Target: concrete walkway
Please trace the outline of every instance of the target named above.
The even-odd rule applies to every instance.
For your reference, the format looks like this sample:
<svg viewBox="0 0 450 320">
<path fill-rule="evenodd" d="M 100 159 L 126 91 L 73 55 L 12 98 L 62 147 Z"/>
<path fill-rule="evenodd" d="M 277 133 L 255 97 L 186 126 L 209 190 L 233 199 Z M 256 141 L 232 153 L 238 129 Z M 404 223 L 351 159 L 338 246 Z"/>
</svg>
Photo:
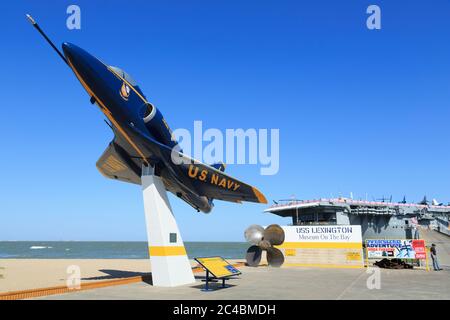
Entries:
<svg viewBox="0 0 450 320">
<path fill-rule="evenodd" d="M 263 300 L 286 299 L 428 299 L 450 299 L 450 237 L 430 230 L 421 230 L 421 237 L 426 240 L 427 245 L 436 244 L 440 263 L 444 270 L 439 272 L 419 270 L 391 270 L 370 268 L 380 275 L 380 289 L 369 289 L 367 284 L 374 277 L 374 273 L 368 274 L 366 269 L 335 269 L 289 268 L 288 267 L 277 269 L 262 267 L 255 268 L 241 267 L 242 274 L 239 279 L 229 280 L 230 287 L 211 292 L 201 292 L 203 285 L 202 277 L 197 277 L 197 284 L 174 288 L 158 288 L 145 283 L 138 283 L 77 292 L 40 298 L 41 299 L 185 299 L 243 299 L 258 299 Z M 130 262 L 128 261 L 123 270 L 131 270 Z M 119 274 L 120 265 L 115 265 L 115 275 Z M 135 265 L 134 269 L 139 270 L 139 265 Z"/>
<path fill-rule="evenodd" d="M 157 288 L 145 283 L 140 283 L 90 290 L 67 294 L 50 296 L 39 299 L 183 299 L 197 299 L 201 300 L 210 299 L 252 299 L 265 300 L 288 299 L 429 299 L 450 299 L 450 269 L 437 272 L 418 270 L 388 270 L 375 268 L 380 272 L 380 289 L 368 289 L 367 282 L 371 274 L 366 273 L 366 269 L 323 269 L 301 268 L 284 268 L 276 269 L 264 267 L 255 268 L 243 267 L 240 278 L 229 281 L 230 287 L 211 292 L 201 292 L 203 285 L 199 276 L 197 284 L 173 288 Z"/>
<path fill-rule="evenodd" d="M 441 267 L 450 267 L 450 237 L 444 234 L 431 230 L 420 230 L 420 235 L 426 242 L 426 246 L 431 246 L 432 243 L 436 244 L 438 260 Z"/>
</svg>

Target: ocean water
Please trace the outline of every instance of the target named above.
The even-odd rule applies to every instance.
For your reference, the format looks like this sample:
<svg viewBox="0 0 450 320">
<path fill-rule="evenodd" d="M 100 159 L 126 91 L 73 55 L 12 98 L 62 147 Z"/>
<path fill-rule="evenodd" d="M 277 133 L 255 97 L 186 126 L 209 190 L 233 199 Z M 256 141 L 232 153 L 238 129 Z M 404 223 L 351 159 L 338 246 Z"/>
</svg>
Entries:
<svg viewBox="0 0 450 320">
<path fill-rule="evenodd" d="M 147 242 L 103 242 L 97 241 L 93 242 L 89 241 L 0 241 L 0 259 L 106 259 L 144 259 L 149 257 L 148 252 Z M 220 256 L 230 259 L 244 259 L 246 251 L 250 245 L 243 242 L 184 242 L 189 258 L 211 256 Z"/>
</svg>

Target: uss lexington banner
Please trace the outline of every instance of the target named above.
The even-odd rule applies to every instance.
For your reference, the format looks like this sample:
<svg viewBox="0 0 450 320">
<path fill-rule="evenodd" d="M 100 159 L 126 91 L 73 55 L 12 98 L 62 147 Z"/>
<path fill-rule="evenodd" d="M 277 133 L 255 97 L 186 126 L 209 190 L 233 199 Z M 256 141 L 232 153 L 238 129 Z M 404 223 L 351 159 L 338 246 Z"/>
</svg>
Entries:
<svg viewBox="0 0 450 320">
<path fill-rule="evenodd" d="M 290 266 L 328 267 L 345 268 L 361 268 L 364 266 L 363 259 L 361 225 L 316 225 L 314 226 L 282 226 L 285 233 L 285 242 L 278 248 L 283 251 L 285 258 L 285 265 Z"/>
</svg>

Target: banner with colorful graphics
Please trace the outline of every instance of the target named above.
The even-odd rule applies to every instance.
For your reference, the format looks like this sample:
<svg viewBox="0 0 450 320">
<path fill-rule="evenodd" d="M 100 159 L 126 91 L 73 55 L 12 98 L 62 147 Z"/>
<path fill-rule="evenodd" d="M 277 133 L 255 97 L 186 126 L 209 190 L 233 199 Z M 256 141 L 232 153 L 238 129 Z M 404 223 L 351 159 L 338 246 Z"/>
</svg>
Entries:
<svg viewBox="0 0 450 320">
<path fill-rule="evenodd" d="M 425 241 L 421 239 L 399 239 L 383 240 L 366 240 L 366 245 L 367 255 L 369 259 L 391 258 L 406 259 L 426 259 L 426 254 Z"/>
<path fill-rule="evenodd" d="M 360 268 L 364 267 L 363 256 L 361 225 L 317 225 L 315 226 L 282 226 L 285 233 L 285 240 L 283 244 L 277 247 L 283 252 L 285 259 L 284 266 L 324 267 L 347 268 Z"/>
</svg>

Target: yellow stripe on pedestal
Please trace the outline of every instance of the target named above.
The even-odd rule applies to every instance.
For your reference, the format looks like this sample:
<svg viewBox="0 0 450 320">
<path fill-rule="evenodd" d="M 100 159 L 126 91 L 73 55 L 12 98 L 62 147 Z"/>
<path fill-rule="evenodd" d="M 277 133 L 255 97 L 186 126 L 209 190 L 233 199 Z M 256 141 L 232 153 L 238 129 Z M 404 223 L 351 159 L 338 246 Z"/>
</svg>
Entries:
<svg viewBox="0 0 450 320">
<path fill-rule="evenodd" d="M 184 246 L 151 246 L 153 247 L 149 247 L 149 252 L 150 256 L 178 256 L 187 255 L 186 251 Z"/>
</svg>

